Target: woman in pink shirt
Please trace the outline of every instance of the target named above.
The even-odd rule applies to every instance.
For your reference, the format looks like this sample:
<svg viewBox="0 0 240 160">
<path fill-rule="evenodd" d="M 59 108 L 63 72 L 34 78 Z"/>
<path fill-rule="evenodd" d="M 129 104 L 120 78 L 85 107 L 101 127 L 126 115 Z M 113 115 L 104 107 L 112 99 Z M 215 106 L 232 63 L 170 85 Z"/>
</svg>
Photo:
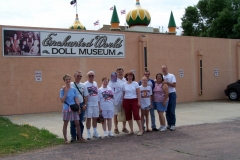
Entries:
<svg viewBox="0 0 240 160">
<path fill-rule="evenodd" d="M 158 112 L 159 116 L 160 125 L 159 131 L 165 131 L 167 130 L 166 126 L 166 122 L 165 118 L 164 113 L 167 109 L 168 103 L 168 85 L 161 83 L 164 81 L 163 76 L 161 73 L 158 73 L 156 76 L 156 81 L 155 86 L 153 90 L 153 103 Z"/>
</svg>

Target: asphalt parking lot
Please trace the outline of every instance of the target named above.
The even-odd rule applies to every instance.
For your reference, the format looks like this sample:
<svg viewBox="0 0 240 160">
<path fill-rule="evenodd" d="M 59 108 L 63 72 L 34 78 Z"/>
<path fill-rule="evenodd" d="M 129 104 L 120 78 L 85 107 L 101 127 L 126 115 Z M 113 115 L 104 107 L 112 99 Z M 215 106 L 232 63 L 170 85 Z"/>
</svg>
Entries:
<svg viewBox="0 0 240 160">
<path fill-rule="evenodd" d="M 209 101 L 189 103 L 183 103 L 177 104 L 176 114 L 177 116 L 177 127 L 175 131 L 159 132 L 146 133 L 142 136 L 128 135 L 117 136 L 113 138 L 101 138 L 103 139 L 89 141 L 85 144 L 75 143 L 68 145 L 61 145 L 41 150 L 32 151 L 27 153 L 6 157 L 2 159 L 77 159 L 148 159 L 198 159 L 223 159 L 240 160 L 240 126 L 240 101 L 233 102 L 226 100 L 221 101 Z M 21 124 L 26 123 L 33 125 L 39 128 L 45 128 L 62 137 L 61 131 L 62 127 L 61 113 L 53 112 L 55 113 L 47 113 L 24 115 L 18 115 L 6 116 L 9 118 L 15 123 Z M 101 135 L 102 133 L 101 125 L 98 125 L 98 130 Z M 158 119 L 156 115 L 157 126 L 159 124 Z"/>
</svg>

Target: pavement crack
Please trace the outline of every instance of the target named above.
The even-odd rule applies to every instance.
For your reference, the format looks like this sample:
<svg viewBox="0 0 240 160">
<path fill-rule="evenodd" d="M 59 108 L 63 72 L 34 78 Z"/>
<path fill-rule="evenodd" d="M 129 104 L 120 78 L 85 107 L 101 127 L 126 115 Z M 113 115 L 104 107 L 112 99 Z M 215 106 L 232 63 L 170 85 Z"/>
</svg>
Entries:
<svg viewBox="0 0 240 160">
<path fill-rule="evenodd" d="M 188 153 L 183 151 L 177 150 L 172 150 L 179 153 L 180 153 L 189 155 L 199 157 L 212 158 L 210 157 L 200 155 L 196 155 L 191 153 Z"/>
</svg>

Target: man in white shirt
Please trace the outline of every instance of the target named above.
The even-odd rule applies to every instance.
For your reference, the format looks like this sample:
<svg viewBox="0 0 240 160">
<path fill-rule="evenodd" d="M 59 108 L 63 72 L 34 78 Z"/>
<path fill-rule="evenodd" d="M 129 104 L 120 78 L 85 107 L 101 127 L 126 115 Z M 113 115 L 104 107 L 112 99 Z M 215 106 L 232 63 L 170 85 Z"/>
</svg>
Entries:
<svg viewBox="0 0 240 160">
<path fill-rule="evenodd" d="M 169 100 L 168 107 L 166 113 L 166 117 L 168 125 L 168 127 L 166 127 L 172 131 L 176 130 L 175 129 L 176 119 L 175 111 L 176 107 L 176 97 L 177 99 L 176 91 L 175 86 L 176 88 L 176 79 L 174 75 L 170 73 L 168 73 L 168 69 L 167 66 L 163 65 L 162 67 L 162 71 L 164 75 L 164 83 L 168 85 L 169 95 Z"/>
<path fill-rule="evenodd" d="M 88 92 L 87 92 L 86 88 L 83 83 L 79 82 L 81 81 L 82 75 L 80 71 L 76 71 L 74 74 L 74 77 L 75 81 L 70 83 L 70 86 L 76 89 L 78 96 L 78 100 L 79 98 L 81 112 L 79 116 L 79 121 L 81 133 L 81 138 L 83 139 L 82 135 L 84 130 L 84 128 L 83 121 L 86 108 L 87 100 L 87 96 Z M 71 142 L 75 141 L 77 141 L 75 140 L 80 138 L 75 136 L 77 136 L 76 131 L 76 127 L 74 121 L 70 121 L 70 126 Z M 85 102 L 84 100 L 85 98 Z"/>
<path fill-rule="evenodd" d="M 85 115 L 87 119 L 86 121 L 87 133 L 87 139 L 90 140 L 91 138 L 91 134 L 90 130 L 91 124 L 91 120 L 92 118 L 93 133 L 93 137 L 97 138 L 101 138 L 97 131 L 97 118 L 99 117 L 99 113 L 98 96 L 98 88 L 97 84 L 94 80 L 95 77 L 95 73 L 93 71 L 89 71 L 87 74 L 88 82 L 87 80 L 84 84 L 87 89 L 88 93 L 88 97 L 87 108 L 85 112 Z"/>
<path fill-rule="evenodd" d="M 119 134 L 120 133 L 118 129 L 118 125 L 117 116 L 118 112 L 120 112 L 122 105 L 123 96 L 122 93 L 123 95 L 122 87 L 125 82 L 126 84 L 126 80 L 123 76 L 124 70 L 122 68 L 118 68 L 116 71 L 117 75 L 117 82 L 112 82 L 110 81 L 108 86 L 111 87 L 114 92 L 114 128 L 115 126 L 114 132 L 115 134 Z M 129 132 L 126 128 L 126 122 L 123 122 L 123 127 L 122 132 L 126 133 L 130 133 Z"/>
</svg>

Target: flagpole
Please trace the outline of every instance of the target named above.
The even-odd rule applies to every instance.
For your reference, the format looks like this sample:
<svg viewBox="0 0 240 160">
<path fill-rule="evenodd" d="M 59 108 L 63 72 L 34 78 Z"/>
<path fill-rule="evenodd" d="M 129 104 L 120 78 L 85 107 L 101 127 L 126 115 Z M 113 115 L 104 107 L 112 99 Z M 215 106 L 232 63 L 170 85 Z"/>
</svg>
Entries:
<svg viewBox="0 0 240 160">
<path fill-rule="evenodd" d="M 126 16 L 127 12 L 125 7 L 125 17 L 127 17 Z M 126 20 L 125 21 L 126 23 Z M 125 19 L 125 18 L 124 18 L 124 19 Z"/>
<path fill-rule="evenodd" d="M 98 19 L 99 23 L 99 31 L 100 29 L 100 21 Z"/>
<path fill-rule="evenodd" d="M 76 15 L 77 13 L 77 0 L 76 1 Z"/>
</svg>

